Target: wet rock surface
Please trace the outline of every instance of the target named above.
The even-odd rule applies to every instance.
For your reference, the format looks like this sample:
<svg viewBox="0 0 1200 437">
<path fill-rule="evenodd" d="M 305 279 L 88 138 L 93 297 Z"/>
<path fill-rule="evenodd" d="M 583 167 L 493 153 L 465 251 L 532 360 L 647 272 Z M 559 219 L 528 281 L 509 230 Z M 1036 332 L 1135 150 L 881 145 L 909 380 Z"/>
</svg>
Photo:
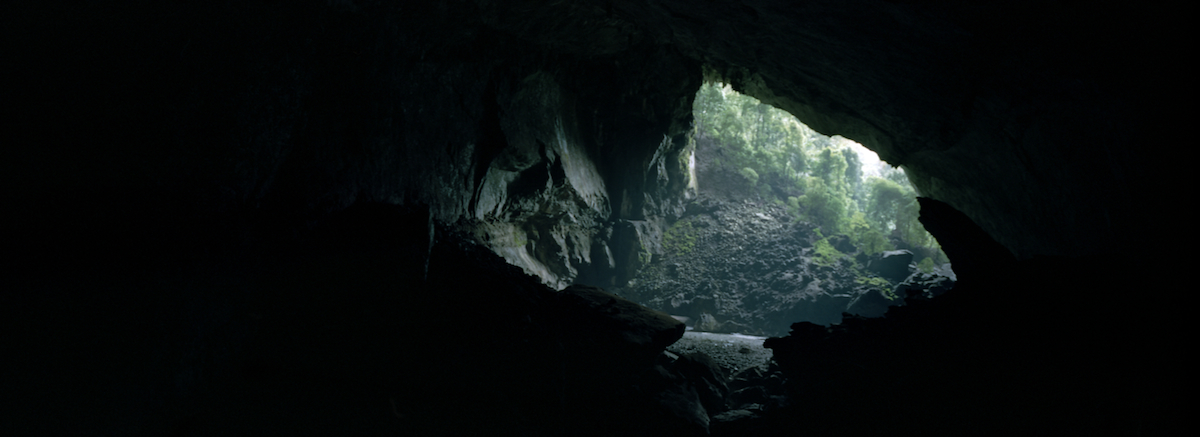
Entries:
<svg viewBox="0 0 1200 437">
<path fill-rule="evenodd" d="M 688 331 L 677 341 L 666 349 L 678 355 L 684 355 L 692 353 L 702 353 L 709 356 L 721 369 L 725 374 L 732 376 L 752 367 L 766 371 L 771 358 L 771 350 L 763 348 L 762 344 L 766 337 L 760 337 L 735 334 L 725 334 L 705 332 Z"/>
<path fill-rule="evenodd" d="M 680 357 L 680 361 L 692 361 L 703 365 L 691 365 L 703 371 L 684 372 L 699 388 L 697 393 L 708 393 L 707 400 L 704 405 L 709 416 L 710 428 L 714 435 L 738 435 L 736 429 L 770 411 L 789 405 L 788 394 L 784 388 L 785 376 L 779 368 L 771 359 L 771 351 L 762 347 L 765 338 L 734 334 L 723 334 L 689 331 L 678 341 L 667 348 L 668 352 Z"/>
</svg>

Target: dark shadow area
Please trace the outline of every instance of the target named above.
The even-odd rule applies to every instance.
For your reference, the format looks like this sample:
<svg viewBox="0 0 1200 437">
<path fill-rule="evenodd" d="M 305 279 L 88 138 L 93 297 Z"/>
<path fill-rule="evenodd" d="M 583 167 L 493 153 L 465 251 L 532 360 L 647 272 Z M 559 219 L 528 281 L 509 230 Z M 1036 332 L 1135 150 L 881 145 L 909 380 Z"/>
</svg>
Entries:
<svg viewBox="0 0 1200 437">
<path fill-rule="evenodd" d="M 0 90 L 3 247 L 0 434 L 5 436 L 518 435 L 538 436 L 955 435 L 1166 435 L 1183 429 L 1188 278 L 1176 253 L 1192 247 L 1180 214 L 1189 182 L 1172 165 L 1172 147 L 1188 143 L 1190 74 L 1163 61 L 1187 54 L 1187 15 L 1181 6 L 1119 3 L 881 1 L 446 1 L 335 0 L 69 1 L 8 3 L 0 9 L 0 46 L 10 78 Z M 685 155 L 695 92 L 711 75 L 820 129 L 848 135 L 903 168 L 924 197 L 921 219 L 955 265 L 956 287 L 934 300 L 913 299 L 880 318 L 845 317 L 830 327 L 777 319 L 767 346 L 779 364 L 755 371 L 723 358 L 667 349 L 687 331 L 684 323 L 626 300 L 616 288 L 670 247 L 690 240 L 671 225 L 688 222 L 695 229 L 741 207 L 688 198 Z M 783 241 L 803 250 L 852 253 L 836 235 Z M 743 213 L 740 224 L 765 227 L 790 213 L 787 198 L 767 220 Z M 773 271 L 747 254 L 731 273 Z M 796 236 L 799 226 L 781 226 L 764 235 Z M 582 277 L 610 291 L 569 284 Z"/>
<path fill-rule="evenodd" d="M 1148 299 L 1092 300 L 1089 293 L 1153 286 L 1154 282 L 1101 274 L 1111 266 L 1103 259 L 1041 259 L 1017 262 L 979 238 L 978 229 L 954 210 L 922 198 L 924 221 L 956 261 L 968 266 L 955 289 L 932 301 L 915 296 L 880 319 L 847 317 L 838 325 L 794 324 L 788 337 L 767 339 L 779 366 L 731 373 L 704 354 L 662 354 L 663 350 L 685 333 L 683 323 L 596 289 L 579 286 L 557 293 L 461 235 L 431 228 L 428 209 L 360 203 L 335 216 L 297 246 L 276 246 L 240 260 L 259 259 L 252 271 L 149 274 L 143 283 L 122 283 L 118 301 L 99 297 L 97 283 L 55 284 L 23 302 L 18 347 L 4 390 L 16 404 L 7 423 L 13 435 L 269 435 L 705 435 L 824 435 L 914 433 L 944 435 L 1017 433 L 1034 428 L 1048 433 L 1159 434 L 1176 408 L 1166 396 L 1178 382 L 1172 376 L 1184 350 L 1166 336 L 1177 319 Z M 207 282 L 240 291 L 223 296 L 189 291 Z M 97 259 L 97 269 L 115 268 Z"/>
</svg>

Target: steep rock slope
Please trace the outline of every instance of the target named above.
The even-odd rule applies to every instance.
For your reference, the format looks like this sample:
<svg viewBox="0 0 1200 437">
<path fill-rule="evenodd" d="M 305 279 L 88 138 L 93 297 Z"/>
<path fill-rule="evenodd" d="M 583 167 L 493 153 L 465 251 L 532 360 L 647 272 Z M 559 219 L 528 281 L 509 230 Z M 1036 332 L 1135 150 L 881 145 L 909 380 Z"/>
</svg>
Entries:
<svg viewBox="0 0 1200 437">
<path fill-rule="evenodd" d="M 824 325 L 839 323 L 844 312 L 878 318 L 892 305 L 903 305 L 906 293 L 933 295 L 953 286 L 949 264 L 935 267 L 930 271 L 916 276 L 915 260 L 927 257 L 942 258 L 936 248 L 913 247 L 894 234 L 889 245 L 915 250 L 921 258 L 906 250 L 869 254 L 857 247 L 844 235 L 824 235 L 821 228 L 782 205 L 778 198 L 802 193 L 783 192 L 792 185 L 760 183 L 756 175 L 745 176 L 727 156 L 736 152 L 728 145 L 702 134 L 695 134 L 688 146 L 690 183 L 699 197 L 688 203 L 682 217 L 669 223 L 647 264 L 635 266 L 640 269 L 621 291 L 648 306 L 685 318 L 695 330 L 782 336 L 793 322 L 804 321 Z"/>
<path fill-rule="evenodd" d="M 953 286 L 948 263 L 930 275 L 916 271 L 910 254 L 900 261 L 901 274 L 890 273 L 868 267 L 880 265 L 883 254 L 871 256 L 860 253 L 844 239 L 833 238 L 846 253 L 840 253 L 830 262 L 818 254 L 814 243 L 821 238 L 813 225 L 795 219 L 782 207 L 745 201 L 724 201 L 703 197 L 688 210 L 693 212 L 671 225 L 664 236 L 664 252 L 643 270 L 620 292 L 652 308 L 686 318 L 690 326 L 696 330 L 778 336 L 785 334 L 792 323 L 804 321 L 825 325 L 840 323 L 843 312 L 878 317 L 890 306 L 901 305 L 906 294 L 941 293 Z"/>
<path fill-rule="evenodd" d="M 783 333 L 792 322 L 804 320 L 822 324 L 836 323 L 855 291 L 853 274 L 848 271 L 845 262 L 829 266 L 817 266 L 812 259 L 812 244 L 809 240 L 810 229 L 790 224 L 790 216 L 779 207 L 761 207 L 749 202 L 724 202 L 711 200 L 704 203 L 709 211 L 686 217 L 677 222 L 667 231 L 666 244 L 669 248 L 659 261 L 646 268 L 629 285 L 627 293 L 653 308 L 692 319 L 690 324 L 698 330 L 777 335 Z"/>
</svg>

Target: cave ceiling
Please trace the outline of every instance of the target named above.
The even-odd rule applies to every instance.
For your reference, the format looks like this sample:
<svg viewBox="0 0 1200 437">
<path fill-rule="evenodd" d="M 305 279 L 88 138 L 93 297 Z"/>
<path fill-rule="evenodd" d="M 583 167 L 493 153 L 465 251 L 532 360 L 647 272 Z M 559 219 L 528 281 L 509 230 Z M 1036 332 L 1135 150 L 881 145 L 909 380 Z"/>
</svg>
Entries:
<svg viewBox="0 0 1200 437">
<path fill-rule="evenodd" d="M 25 189 L 13 192 L 15 203 L 48 216 L 87 210 L 116 221 L 140 217 L 124 227 L 183 234 L 187 228 L 248 229 L 288 236 L 359 200 L 427 204 L 441 223 L 471 222 L 480 239 L 565 285 L 581 265 L 613 264 L 654 247 L 618 247 L 611 235 L 644 234 L 682 210 L 687 185 L 673 163 L 683 151 L 694 92 L 703 80 L 718 80 L 792 113 L 814 129 L 855 139 L 906 170 L 920 192 L 963 211 L 1018 257 L 1084 254 L 1137 244 L 1143 239 L 1123 229 L 1152 229 L 1154 221 L 1138 211 L 1158 206 L 1159 177 L 1144 144 L 1151 132 L 1170 142 L 1181 115 L 1165 109 L 1181 97 L 1182 73 L 1163 62 L 1182 48 L 1181 12 L 1148 4 L 1129 9 L 1113 2 L 775 1 L 466 1 L 425 3 L 343 0 L 323 2 L 220 2 L 204 5 L 91 2 L 68 7 L 41 4 L 6 19 L 14 58 L 21 66 L 11 101 L 23 103 L 6 117 L 17 126 L 40 126 L 11 136 L 22 148 L 5 165 Z"/>
</svg>

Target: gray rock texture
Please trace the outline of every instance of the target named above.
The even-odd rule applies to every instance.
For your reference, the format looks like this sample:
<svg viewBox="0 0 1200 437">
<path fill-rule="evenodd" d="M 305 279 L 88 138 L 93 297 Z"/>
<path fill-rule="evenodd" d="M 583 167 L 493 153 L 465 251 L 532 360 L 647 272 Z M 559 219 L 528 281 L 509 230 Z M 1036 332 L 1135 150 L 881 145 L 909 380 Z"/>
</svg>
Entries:
<svg viewBox="0 0 1200 437">
<path fill-rule="evenodd" d="M 866 266 L 867 270 L 884 278 L 894 282 L 901 282 L 911 274 L 910 265 L 914 260 L 913 252 L 906 250 L 897 250 L 895 251 L 886 251 L 879 254 L 868 262 Z"/>
<path fill-rule="evenodd" d="M 1155 158 L 1131 146 L 1157 126 L 1181 126 L 1159 101 L 1177 101 L 1174 70 L 1138 68 L 1171 53 L 1174 27 L 1157 20 L 1184 15 L 1165 10 L 1098 6 L 1085 13 L 1060 4 L 1001 7 L 920 2 L 758 2 L 627 1 L 530 4 L 504 2 L 413 4 L 349 1 L 239 6 L 239 2 L 112 9 L 101 20 L 90 17 L 106 8 L 26 4 L 5 15 L 41 18 L 11 21 L 12 62 L 32 66 L 17 73 L 6 119 L 17 129 L 4 158 L 5 172 L 22 181 L 9 203 L 31 215 L 22 225 L 61 221 L 61 241 L 100 247 L 139 236 L 140 229 L 237 245 L 256 233 L 298 234 L 358 200 L 428 205 L 437 222 L 458 223 L 499 254 L 559 290 L 579 278 L 600 286 L 618 285 L 641 260 L 628 249 L 633 233 L 612 231 L 631 220 L 654 227 L 682 212 L 689 185 L 685 143 L 693 94 L 704 78 L 728 81 L 737 89 L 797 115 L 816 130 L 855 139 L 906 170 L 922 194 L 954 206 L 1019 258 L 1087 253 L 1143 242 L 1124 229 L 1159 228 L 1129 207 L 1162 200 L 1151 194 L 1168 172 L 1152 171 Z M 89 215 L 127 224 L 104 237 L 90 236 L 73 216 Z M 156 207 L 114 199 L 110 193 L 128 193 L 127 199 L 170 199 Z"/>
<path fill-rule="evenodd" d="M 712 359 L 720 368 L 724 374 L 730 377 L 750 368 L 758 368 L 763 371 L 767 370 L 771 355 L 771 351 L 762 347 L 765 337 L 760 337 L 737 334 L 725 334 L 704 332 L 688 331 L 676 342 L 669 346 L 667 350 L 678 355 L 684 355 L 696 353 L 703 353 Z"/>
<path fill-rule="evenodd" d="M 709 191 L 701 183 L 700 200 L 692 208 L 698 214 L 685 216 L 668 228 L 667 245 L 675 248 L 653 258 L 625 288 L 615 288 L 614 292 L 666 313 L 687 318 L 689 326 L 698 331 L 779 336 L 785 334 L 792 323 L 803 321 L 824 325 L 839 323 L 844 312 L 880 317 L 890 306 L 903 305 L 903 295 L 895 295 L 892 285 L 883 288 L 860 281 L 873 275 L 886 275 L 891 284 L 897 284 L 909 277 L 912 252 L 896 251 L 870 256 L 859 254 L 868 266 L 863 266 L 851 252 L 830 265 L 815 262 L 814 241 L 820 238 L 813 225 L 800 221 L 777 205 L 708 197 L 718 191 Z M 906 289 L 919 287 L 922 283 L 911 283 Z"/>
</svg>

